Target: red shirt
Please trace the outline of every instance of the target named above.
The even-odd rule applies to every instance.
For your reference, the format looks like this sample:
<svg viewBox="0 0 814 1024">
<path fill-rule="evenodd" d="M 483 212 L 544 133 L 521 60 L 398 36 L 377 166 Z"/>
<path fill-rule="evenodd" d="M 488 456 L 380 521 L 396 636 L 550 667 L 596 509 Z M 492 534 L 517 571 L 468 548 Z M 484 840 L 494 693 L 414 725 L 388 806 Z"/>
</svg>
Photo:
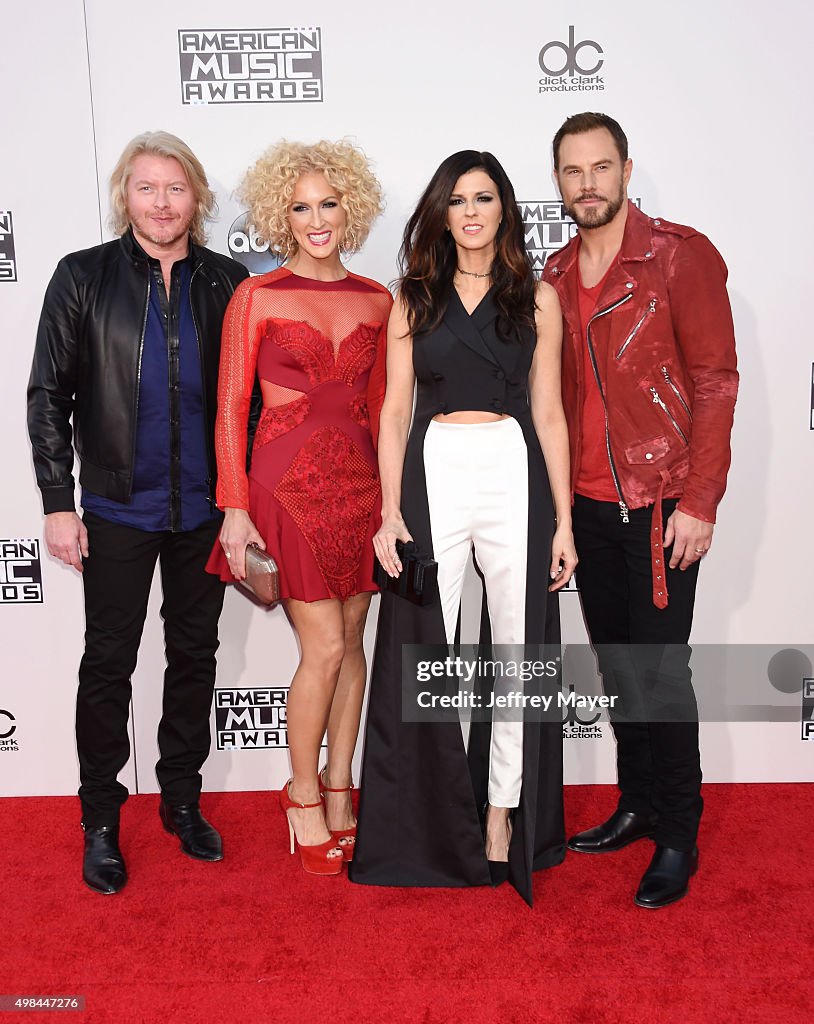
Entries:
<svg viewBox="0 0 814 1024">
<path fill-rule="evenodd" d="M 579 312 L 583 344 L 583 375 L 585 383 L 582 416 L 581 449 L 577 477 L 573 485 L 576 492 L 591 499 L 618 502 L 618 495 L 610 468 L 607 448 L 604 407 L 596 379 L 587 344 L 587 329 L 588 323 L 596 308 L 603 287 L 611 267 L 594 287 L 587 288 L 582 285 L 581 273 L 578 275 Z"/>
</svg>

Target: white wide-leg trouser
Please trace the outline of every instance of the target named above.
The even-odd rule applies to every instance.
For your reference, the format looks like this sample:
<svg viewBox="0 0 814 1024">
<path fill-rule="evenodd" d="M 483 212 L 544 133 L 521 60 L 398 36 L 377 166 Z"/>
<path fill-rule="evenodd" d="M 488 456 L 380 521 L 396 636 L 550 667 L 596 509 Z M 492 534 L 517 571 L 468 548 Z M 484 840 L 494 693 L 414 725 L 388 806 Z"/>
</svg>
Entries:
<svg viewBox="0 0 814 1024">
<path fill-rule="evenodd" d="M 497 421 L 474 424 L 430 423 L 425 438 L 424 461 L 434 556 L 438 563 L 438 582 L 448 645 L 454 642 L 465 571 L 471 550 L 484 577 L 493 644 L 524 644 L 527 558 L 528 494 L 528 456 L 521 428 L 513 417 Z M 523 721 L 503 721 L 493 712 L 490 752 L 488 798 L 492 807 L 518 807 L 522 780 Z M 515 677 L 509 683 L 496 679 L 495 692 L 518 691 L 522 686 Z M 503 714 L 518 719 L 522 713 L 516 709 Z"/>
</svg>

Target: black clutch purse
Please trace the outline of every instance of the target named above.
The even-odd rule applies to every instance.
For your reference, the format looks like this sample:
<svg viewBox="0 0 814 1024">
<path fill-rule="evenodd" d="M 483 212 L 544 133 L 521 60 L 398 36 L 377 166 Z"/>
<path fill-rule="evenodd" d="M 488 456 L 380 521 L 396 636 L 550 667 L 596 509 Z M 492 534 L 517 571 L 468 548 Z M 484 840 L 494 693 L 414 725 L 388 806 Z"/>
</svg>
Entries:
<svg viewBox="0 0 814 1024">
<path fill-rule="evenodd" d="M 433 559 L 419 552 L 414 541 L 404 542 L 396 541 L 396 551 L 403 567 L 399 576 L 395 579 L 387 574 L 377 559 L 374 568 L 374 580 L 382 591 L 388 591 L 417 605 L 425 605 L 431 602 L 437 593 L 437 583 L 438 563 Z"/>
</svg>

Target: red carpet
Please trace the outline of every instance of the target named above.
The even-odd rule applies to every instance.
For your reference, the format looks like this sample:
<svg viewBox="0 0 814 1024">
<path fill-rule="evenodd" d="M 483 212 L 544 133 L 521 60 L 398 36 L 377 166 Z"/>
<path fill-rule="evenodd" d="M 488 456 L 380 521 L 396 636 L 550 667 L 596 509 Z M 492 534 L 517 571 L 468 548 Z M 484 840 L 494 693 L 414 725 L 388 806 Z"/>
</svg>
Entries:
<svg viewBox="0 0 814 1024">
<path fill-rule="evenodd" d="M 225 835 L 225 862 L 200 864 L 184 857 L 157 821 L 157 796 L 132 797 L 124 809 L 121 840 L 131 879 L 119 896 L 103 897 L 90 892 L 80 881 L 81 838 L 77 801 L 71 798 L 0 800 L 3 936 L 0 995 L 84 995 L 86 1012 L 60 1012 L 60 1020 L 81 1022 L 214 1022 L 480 1024 L 575 1022 L 588 1024 L 725 1022 L 786 1024 L 814 1020 L 814 920 L 811 786 L 709 785 L 701 841 L 701 864 L 687 900 L 656 912 L 633 907 L 632 896 L 653 847 L 645 841 L 605 858 L 569 855 L 562 867 L 537 875 L 533 911 L 511 889 L 393 890 L 353 886 L 345 878 L 308 877 L 287 852 L 287 832 L 276 794 L 205 794 L 204 811 Z M 594 824 L 612 809 L 615 791 L 608 787 L 570 787 L 566 790 L 570 830 Z M 0 1024 L 55 1017 L 55 1012 L 0 1013 Z"/>
</svg>

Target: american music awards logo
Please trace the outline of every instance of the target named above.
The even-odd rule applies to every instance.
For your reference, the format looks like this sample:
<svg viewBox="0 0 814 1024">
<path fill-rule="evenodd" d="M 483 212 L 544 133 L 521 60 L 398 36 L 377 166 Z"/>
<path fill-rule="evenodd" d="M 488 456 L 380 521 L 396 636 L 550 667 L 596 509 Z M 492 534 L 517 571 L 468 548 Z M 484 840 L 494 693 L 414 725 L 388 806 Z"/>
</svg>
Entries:
<svg viewBox="0 0 814 1024">
<path fill-rule="evenodd" d="M 801 740 L 814 741 L 814 678 L 803 678 L 801 716 Z"/>
<path fill-rule="evenodd" d="M 287 707 L 288 687 L 267 688 L 216 688 L 214 696 L 215 714 L 216 746 L 218 750 L 232 750 L 282 748 L 288 747 L 287 728 Z"/>
<path fill-rule="evenodd" d="M 11 211 L 0 211 L 0 282 L 17 282 L 17 270 L 12 215 Z"/>
<path fill-rule="evenodd" d="M 0 603 L 14 604 L 27 603 L 43 603 L 42 577 L 39 541 L 35 539 L 0 539 Z"/>
<path fill-rule="evenodd" d="M 549 199 L 538 201 L 518 201 L 518 206 L 524 227 L 525 245 L 531 259 L 533 271 L 539 276 L 542 271 L 548 256 L 562 247 L 577 233 L 577 226 L 565 212 L 564 206 L 560 200 Z"/>
<path fill-rule="evenodd" d="M 214 695 L 216 750 L 248 750 L 281 749 L 288 747 L 287 724 L 287 703 L 289 686 L 270 687 L 216 688 Z"/>
<path fill-rule="evenodd" d="M 178 41 L 182 104 L 221 104 L 287 102 L 321 102 L 323 98 L 321 29 L 317 27 L 304 28 L 278 28 L 263 29 L 178 29 Z"/>
</svg>

